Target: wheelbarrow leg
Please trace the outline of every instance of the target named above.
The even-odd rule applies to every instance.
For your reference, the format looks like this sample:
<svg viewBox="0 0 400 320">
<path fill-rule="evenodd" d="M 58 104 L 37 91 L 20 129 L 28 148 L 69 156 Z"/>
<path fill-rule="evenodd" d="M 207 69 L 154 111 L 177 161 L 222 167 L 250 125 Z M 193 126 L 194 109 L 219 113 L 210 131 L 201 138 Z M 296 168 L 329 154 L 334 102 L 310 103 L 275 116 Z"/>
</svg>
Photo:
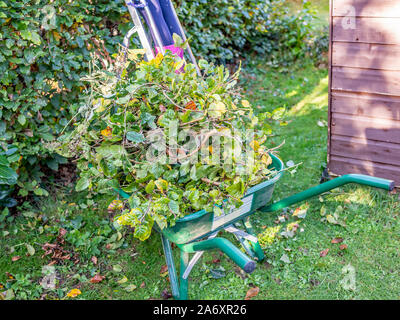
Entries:
<svg viewBox="0 0 400 320">
<path fill-rule="evenodd" d="M 258 239 L 254 233 L 249 217 L 247 217 L 234 224 L 224 228 L 228 232 L 233 233 L 247 253 L 253 258 L 258 261 L 262 261 L 265 257 L 263 251 L 260 246 Z M 242 227 L 243 225 L 246 231 L 246 232 L 238 228 Z"/>
<path fill-rule="evenodd" d="M 265 256 L 263 251 L 260 245 L 258 239 L 257 242 L 255 242 L 249 241 L 250 244 L 252 248 L 252 250 L 256 258 L 260 261 L 264 260 Z M 256 237 L 255 233 L 254 232 L 253 227 L 251 223 L 250 217 L 245 217 L 247 218 L 243 219 L 243 224 L 247 232 L 252 235 Z"/>
<path fill-rule="evenodd" d="M 161 234 L 162 244 L 165 257 L 167 266 L 168 267 L 169 277 L 171 286 L 172 294 L 175 299 L 180 299 L 179 286 L 176 270 L 173 258 L 172 252 L 171 245 L 169 241 L 165 236 Z"/>
<path fill-rule="evenodd" d="M 182 300 L 187 300 L 188 298 L 188 282 L 189 280 L 187 276 L 186 280 L 183 276 L 189 263 L 189 253 L 182 250 L 180 250 L 180 280 L 179 299 Z"/>
</svg>

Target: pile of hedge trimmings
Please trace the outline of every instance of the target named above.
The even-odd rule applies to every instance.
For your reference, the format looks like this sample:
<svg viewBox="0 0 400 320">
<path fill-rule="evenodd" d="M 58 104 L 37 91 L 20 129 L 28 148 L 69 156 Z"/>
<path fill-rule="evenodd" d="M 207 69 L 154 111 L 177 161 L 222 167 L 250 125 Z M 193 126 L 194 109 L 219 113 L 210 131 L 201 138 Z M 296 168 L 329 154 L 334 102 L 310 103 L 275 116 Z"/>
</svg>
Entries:
<svg viewBox="0 0 400 320">
<path fill-rule="evenodd" d="M 119 189 L 130 195 L 129 199 L 114 200 L 110 206 L 121 211 L 116 217 L 118 224 L 134 227 L 134 236 L 142 240 L 148 239 L 155 221 L 161 229 L 174 224 L 177 219 L 202 209 L 209 211 L 214 210 L 215 214 L 227 214 L 232 208 L 241 206 L 241 198 L 249 187 L 273 176 L 273 172 L 268 169 L 271 162 L 265 142 L 266 138 L 248 101 L 243 99 L 236 85 L 238 72 L 232 75 L 222 66 L 214 66 L 203 60 L 199 61 L 202 77 L 197 75 L 194 65 L 187 63 L 181 73 L 175 71 L 182 66 L 182 62 L 168 52 L 148 62 L 144 61 L 137 50 L 132 50 L 125 61 L 119 54 L 114 64 L 106 69 L 97 67 L 93 64 L 91 74 L 84 79 L 91 83 L 91 88 L 84 95 L 80 112 L 74 118 L 74 131 L 61 136 L 62 146 L 58 150 L 62 155 L 76 157 L 80 174 L 76 187 L 78 191 L 88 189 L 97 193 L 114 193 Z"/>
</svg>

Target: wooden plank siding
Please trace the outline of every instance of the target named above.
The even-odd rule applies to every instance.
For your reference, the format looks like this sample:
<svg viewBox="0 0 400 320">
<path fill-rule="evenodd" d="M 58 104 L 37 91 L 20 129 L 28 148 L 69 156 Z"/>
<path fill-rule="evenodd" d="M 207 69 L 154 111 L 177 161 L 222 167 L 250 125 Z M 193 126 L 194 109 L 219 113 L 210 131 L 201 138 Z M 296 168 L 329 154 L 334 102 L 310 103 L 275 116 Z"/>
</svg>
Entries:
<svg viewBox="0 0 400 320">
<path fill-rule="evenodd" d="M 362 0 L 333 0 L 332 16 L 337 17 L 341 17 L 348 16 L 351 12 L 350 6 L 355 9 L 356 17 L 372 17 L 383 18 L 400 17 L 400 2 L 397 0 L 380 0 L 376 1 Z"/>
<path fill-rule="evenodd" d="M 357 43 L 335 42 L 332 48 L 332 65 L 336 67 L 368 68 L 383 70 L 400 71 L 400 46 L 396 45 L 387 45 L 367 43 Z"/>
<path fill-rule="evenodd" d="M 343 157 L 343 156 L 338 157 L 332 155 L 331 158 L 330 170 L 332 170 L 332 172 L 336 172 L 341 175 L 344 174 L 356 173 L 365 174 L 372 176 L 384 178 L 389 179 L 394 179 L 396 182 L 396 186 L 398 186 L 398 178 L 400 174 L 400 170 L 399 166 L 381 164 L 381 163 L 364 160 L 361 161 L 356 159 Z"/>
<path fill-rule="evenodd" d="M 400 121 L 400 97 L 390 96 L 389 97 L 380 95 L 364 93 L 333 91 L 331 93 L 333 103 L 331 109 L 332 113 L 336 113 L 356 115 L 366 117 L 385 119 L 390 119 Z"/>
<path fill-rule="evenodd" d="M 343 26 L 344 17 L 333 17 L 333 41 L 370 43 L 383 44 L 400 44 L 400 33 L 398 32 L 400 29 L 400 18 L 363 18 L 355 17 L 355 29 L 345 29 Z"/>
<path fill-rule="evenodd" d="M 332 174 L 339 175 L 351 173 L 361 173 L 395 180 L 397 186 L 400 186 L 400 0 L 330 0 L 330 43 L 329 62 L 330 88 L 329 93 L 328 168 Z"/>
<path fill-rule="evenodd" d="M 339 91 L 362 92 L 385 95 L 391 95 L 400 96 L 400 72 L 396 71 L 355 68 L 341 67 L 332 67 L 332 89 Z"/>
<path fill-rule="evenodd" d="M 391 165 L 400 166 L 400 144 L 387 143 L 364 138 L 357 138 L 345 136 L 332 135 L 332 140 L 333 142 L 331 152 L 332 156 L 341 156 L 364 161 L 375 162 Z"/>
</svg>

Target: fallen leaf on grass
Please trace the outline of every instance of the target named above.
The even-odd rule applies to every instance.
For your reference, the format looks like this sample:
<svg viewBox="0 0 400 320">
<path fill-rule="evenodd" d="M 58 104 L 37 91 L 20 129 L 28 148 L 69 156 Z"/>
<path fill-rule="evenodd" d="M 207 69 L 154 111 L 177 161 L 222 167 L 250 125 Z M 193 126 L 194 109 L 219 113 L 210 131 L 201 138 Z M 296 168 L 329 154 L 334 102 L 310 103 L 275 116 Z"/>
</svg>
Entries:
<svg viewBox="0 0 400 320">
<path fill-rule="evenodd" d="M 225 271 L 224 270 L 216 269 L 210 269 L 210 273 L 211 277 L 215 279 L 219 279 L 225 277 L 226 275 Z"/>
<path fill-rule="evenodd" d="M 170 292 L 169 293 L 167 289 L 164 289 L 161 294 L 162 298 L 166 300 L 172 297 L 172 294 Z"/>
<path fill-rule="evenodd" d="M 326 218 L 329 223 L 334 224 L 338 224 L 337 218 L 336 220 L 332 215 L 327 215 L 327 216 Z"/>
<path fill-rule="evenodd" d="M 348 248 L 349 247 L 345 244 L 341 244 L 343 245 L 340 245 L 339 249 L 340 247 L 340 250 L 344 250 Z"/>
<path fill-rule="evenodd" d="M 144 288 L 146 286 L 145 282 L 142 282 L 140 286 L 140 288 Z"/>
<path fill-rule="evenodd" d="M 60 228 L 59 230 L 59 234 L 62 238 L 67 232 L 67 230 L 63 228 Z"/>
<path fill-rule="evenodd" d="M 26 244 L 26 246 L 28 253 L 29 256 L 33 256 L 35 254 L 35 250 L 32 245 L 28 244 Z"/>
<path fill-rule="evenodd" d="M 13 289 L 9 289 L 3 293 L 4 299 L 5 300 L 12 300 L 16 297 L 15 296 Z"/>
<path fill-rule="evenodd" d="M 330 249 L 326 249 L 320 252 L 320 257 L 324 257 L 328 254 L 329 250 Z"/>
<path fill-rule="evenodd" d="M 123 278 L 117 281 L 117 283 L 122 284 L 127 282 L 128 280 L 128 279 L 125 275 Z"/>
<path fill-rule="evenodd" d="M 283 254 L 281 258 L 279 259 L 285 263 L 288 263 L 286 264 L 290 263 L 290 260 L 288 256 L 289 255 Z"/>
<path fill-rule="evenodd" d="M 136 285 L 132 284 L 130 285 L 129 285 L 123 289 L 126 290 L 124 291 L 131 292 L 137 288 Z"/>
<path fill-rule="evenodd" d="M 22 257 L 18 256 L 13 256 L 11 259 L 13 262 L 17 261 Z"/>
<path fill-rule="evenodd" d="M 89 280 L 91 281 L 89 282 L 94 283 L 98 283 L 102 281 L 105 277 L 100 275 L 101 274 L 97 274 Z"/>
<path fill-rule="evenodd" d="M 168 266 L 167 265 L 163 265 L 161 268 L 161 269 L 160 273 L 164 273 L 164 272 L 168 271 Z"/>
<path fill-rule="evenodd" d="M 332 245 L 333 244 L 337 244 L 343 242 L 343 238 L 335 238 L 331 240 Z"/>
<path fill-rule="evenodd" d="M 250 300 L 250 298 L 257 296 L 259 292 L 259 287 L 252 287 L 254 288 L 250 288 L 247 292 L 246 295 L 245 300 Z"/>
<path fill-rule="evenodd" d="M 94 265 L 96 265 L 98 261 L 98 260 L 96 256 L 92 256 L 91 260 Z"/>
<path fill-rule="evenodd" d="M 161 268 L 160 272 L 160 276 L 164 277 L 168 275 L 168 267 L 167 265 L 163 265 Z"/>
<path fill-rule="evenodd" d="M 239 267 L 234 267 L 234 270 L 237 276 L 238 276 L 243 280 L 247 278 L 249 276 Z"/>
<path fill-rule="evenodd" d="M 119 265 L 117 264 L 113 266 L 113 271 L 116 272 L 121 272 L 122 271 L 122 267 Z"/>
<path fill-rule="evenodd" d="M 71 297 L 73 298 L 81 294 L 81 291 L 78 289 L 73 289 L 69 291 L 67 295 L 67 297 Z"/>
<path fill-rule="evenodd" d="M 302 206 L 297 208 L 296 208 L 293 214 L 293 216 L 297 217 L 301 219 L 304 219 L 306 217 L 308 209 L 307 207 Z"/>
<path fill-rule="evenodd" d="M 312 287 L 316 287 L 316 286 L 320 285 L 320 281 L 315 279 L 311 279 L 310 282 L 310 283 Z"/>
</svg>

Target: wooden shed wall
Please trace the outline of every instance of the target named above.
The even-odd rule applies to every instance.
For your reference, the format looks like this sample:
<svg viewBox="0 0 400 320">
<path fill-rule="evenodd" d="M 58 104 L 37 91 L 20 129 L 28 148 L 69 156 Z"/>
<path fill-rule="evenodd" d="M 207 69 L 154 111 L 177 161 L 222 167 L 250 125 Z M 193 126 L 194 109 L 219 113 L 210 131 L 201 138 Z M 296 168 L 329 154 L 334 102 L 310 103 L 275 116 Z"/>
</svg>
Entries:
<svg viewBox="0 0 400 320">
<path fill-rule="evenodd" d="M 395 180 L 396 185 L 400 186 L 400 0 L 331 0 L 330 15 L 330 78 L 328 168 L 334 174 L 361 173 Z"/>
</svg>

